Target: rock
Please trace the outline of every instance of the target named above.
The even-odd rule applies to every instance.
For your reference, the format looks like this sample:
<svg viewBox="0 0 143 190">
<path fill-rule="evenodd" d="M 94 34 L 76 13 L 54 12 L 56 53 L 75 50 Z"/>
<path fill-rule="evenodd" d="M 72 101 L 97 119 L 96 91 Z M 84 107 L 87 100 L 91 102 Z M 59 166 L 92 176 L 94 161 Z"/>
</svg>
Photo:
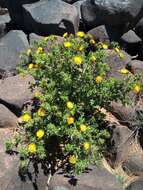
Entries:
<svg viewBox="0 0 143 190">
<path fill-rule="evenodd" d="M 125 190 L 142 190 L 143 188 L 143 178 L 141 178 L 143 177 L 139 178 L 130 184 Z"/>
<path fill-rule="evenodd" d="M 61 0 L 67 3 L 72 4 L 80 0 Z"/>
<path fill-rule="evenodd" d="M 134 28 L 137 23 L 143 16 L 142 12 L 143 6 L 143 1 L 141 0 L 128 0 L 124 1 L 120 0 L 88 0 L 82 4 L 81 9 L 81 14 L 85 24 L 88 28 L 93 28 L 99 25 L 106 24 L 110 26 L 120 26 L 119 30 L 123 32 L 128 30 Z"/>
<path fill-rule="evenodd" d="M 35 41 L 40 40 L 41 40 L 45 37 L 41 36 L 40 36 L 36 34 L 32 33 L 29 35 L 29 39 L 30 45 L 33 45 Z"/>
<path fill-rule="evenodd" d="M 77 1 L 73 4 L 77 9 L 80 19 L 81 19 L 81 7 L 82 3 L 86 1 L 87 0 L 79 0 Z"/>
<path fill-rule="evenodd" d="M 129 156 L 127 160 L 123 162 L 122 167 L 123 169 L 127 174 L 132 176 L 133 175 L 142 175 L 143 173 L 143 155 L 135 154 L 133 154 Z"/>
<path fill-rule="evenodd" d="M 15 73 L 16 73 L 16 66 L 20 61 L 20 57 L 19 59 L 20 53 L 29 47 L 28 41 L 25 34 L 21 31 L 14 30 L 9 32 L 2 38 L 1 37 L 0 44 L 0 76 L 2 77 L 4 74 L 7 75 L 9 74 L 12 75 Z"/>
<path fill-rule="evenodd" d="M 138 23 L 136 25 L 134 30 L 137 35 L 142 39 L 143 39 L 143 32 L 142 34 L 143 28 L 143 18 L 141 19 L 140 19 Z"/>
<path fill-rule="evenodd" d="M 135 114 L 135 108 L 134 108 L 130 106 L 126 106 L 120 103 L 114 102 L 112 102 L 109 109 L 111 113 L 115 116 L 116 116 L 116 117 L 120 122 L 121 123 L 125 125 L 126 123 L 126 125 L 130 125 L 131 120 Z"/>
<path fill-rule="evenodd" d="M 59 0 L 54 1 L 52 0 L 43 0 L 36 3 L 32 4 L 23 5 L 24 24 L 26 29 L 30 32 L 33 32 L 39 35 L 48 35 L 53 34 L 58 35 L 62 35 L 66 32 L 71 33 L 75 33 L 78 31 L 79 21 L 79 16 L 77 11 L 75 7 Z"/>
<path fill-rule="evenodd" d="M 110 40 L 108 34 L 106 30 L 106 27 L 104 25 L 100 25 L 102 26 L 99 26 L 95 28 L 94 28 L 91 30 L 87 32 L 92 35 L 95 40 L 98 41 L 104 42 L 108 44 L 110 43 Z"/>
<path fill-rule="evenodd" d="M 121 40 L 123 43 L 130 44 L 140 44 L 142 41 L 135 33 L 134 31 L 130 30 L 124 34 L 123 35 L 121 38 Z"/>
<path fill-rule="evenodd" d="M 34 82 L 33 78 L 30 76 L 28 76 L 28 75 L 23 78 L 19 78 L 21 77 L 17 75 L 18 76 L 9 77 L 3 80 L 0 80 L 0 103 L 4 104 L 5 105 L 13 112 L 18 115 L 18 113 L 22 110 L 24 103 L 28 101 L 32 98 L 32 94 L 29 88 L 29 84 L 30 82 Z"/>
<path fill-rule="evenodd" d="M 8 109 L 4 106 L 4 105 L 0 104 L 0 128 L 16 128 L 18 126 L 17 123 L 17 117 Z"/>
<path fill-rule="evenodd" d="M 0 15 L 0 38 L 4 36 L 7 32 L 7 23 L 10 22 L 10 18 L 8 14 L 4 15 Z"/>
<path fill-rule="evenodd" d="M 121 185 L 117 182 L 115 177 L 106 170 L 107 169 L 97 167 L 95 166 L 91 166 L 87 172 L 83 173 L 78 176 L 71 178 L 70 178 L 62 173 L 61 171 L 56 173 L 52 178 L 49 185 L 49 190 L 74 190 L 72 189 L 79 190 L 117 190 L 121 190 L 122 189 Z"/>
<path fill-rule="evenodd" d="M 0 186 L 1 190 L 36 190 L 34 189 L 41 190 L 45 190 L 47 181 L 47 176 L 43 174 L 43 172 L 41 168 L 39 166 L 39 172 L 36 178 L 32 165 L 30 168 L 29 172 L 30 172 L 28 177 L 26 174 L 25 179 L 20 178 L 18 171 L 19 164 L 18 161 L 18 156 L 14 155 L 10 155 L 5 153 L 5 141 L 11 137 L 13 133 L 12 132 L 11 130 L 7 129 L 0 129 L 0 169 L 1 167 L 0 174 Z"/>
<path fill-rule="evenodd" d="M 138 73 L 142 75 L 143 71 L 143 61 L 137 60 L 132 60 L 129 65 L 130 66 L 134 73 Z"/>
<path fill-rule="evenodd" d="M 105 52 L 106 56 L 104 61 L 107 65 L 111 66 L 112 69 L 111 72 L 109 72 L 108 76 L 119 78 L 123 77 L 122 73 L 121 75 L 119 71 L 121 70 L 119 69 L 125 68 L 128 63 L 130 63 L 131 59 L 131 56 L 124 51 L 120 51 L 123 53 L 124 57 L 125 58 L 120 58 L 118 54 L 113 50 L 105 50 Z"/>
</svg>

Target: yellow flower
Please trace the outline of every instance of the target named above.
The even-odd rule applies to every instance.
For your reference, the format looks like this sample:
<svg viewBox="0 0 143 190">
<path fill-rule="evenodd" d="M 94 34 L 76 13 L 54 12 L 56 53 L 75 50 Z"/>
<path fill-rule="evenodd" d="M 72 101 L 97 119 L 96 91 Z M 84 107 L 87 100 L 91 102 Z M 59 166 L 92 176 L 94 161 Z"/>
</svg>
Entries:
<svg viewBox="0 0 143 190">
<path fill-rule="evenodd" d="M 71 155 L 69 158 L 69 163 L 72 164 L 76 164 L 77 160 L 77 159 L 75 155 Z"/>
<path fill-rule="evenodd" d="M 141 87 L 138 85 L 136 85 L 133 90 L 135 94 L 136 93 L 137 94 L 141 92 Z"/>
<path fill-rule="evenodd" d="M 74 123 L 74 118 L 72 117 L 68 117 L 67 120 L 68 125 L 70 125 Z"/>
<path fill-rule="evenodd" d="M 83 45 L 82 47 L 81 45 L 79 48 L 79 51 L 83 51 L 84 49 Z"/>
<path fill-rule="evenodd" d="M 36 153 L 37 147 L 36 149 L 36 144 L 34 143 L 32 143 L 28 145 L 28 151 L 31 153 Z"/>
<path fill-rule="evenodd" d="M 86 141 L 83 145 L 83 149 L 86 151 L 90 148 L 90 144 L 87 142 Z"/>
<path fill-rule="evenodd" d="M 68 34 L 67 32 L 63 34 L 64 39 L 65 38 L 69 35 Z"/>
<path fill-rule="evenodd" d="M 46 113 L 46 110 L 42 108 L 39 108 L 37 114 L 39 115 L 37 116 L 44 117 Z"/>
<path fill-rule="evenodd" d="M 28 49 L 26 54 L 29 56 L 32 54 L 32 50 L 30 49 Z"/>
<path fill-rule="evenodd" d="M 37 54 L 39 54 L 43 53 L 43 48 L 41 47 L 39 47 L 36 51 Z"/>
<path fill-rule="evenodd" d="M 41 129 L 36 132 L 36 136 L 40 139 L 44 136 L 45 132 L 44 134 L 44 130 Z"/>
<path fill-rule="evenodd" d="M 121 69 L 119 72 L 122 74 L 128 74 L 129 72 L 130 71 L 125 68 Z"/>
<path fill-rule="evenodd" d="M 34 64 L 32 63 L 28 65 L 29 70 L 30 69 L 33 69 L 34 68 Z"/>
<path fill-rule="evenodd" d="M 41 96 L 41 92 L 39 91 L 37 91 L 34 93 L 34 97 L 39 98 Z"/>
<path fill-rule="evenodd" d="M 22 72 L 20 72 L 19 75 L 22 80 L 25 76 L 26 75 Z"/>
<path fill-rule="evenodd" d="M 77 34 L 77 36 L 82 38 L 83 37 L 85 36 L 85 33 L 81 31 L 77 32 L 76 36 Z"/>
<path fill-rule="evenodd" d="M 119 56 L 122 60 L 124 58 L 124 54 L 121 52 L 120 51 Z"/>
<path fill-rule="evenodd" d="M 120 49 L 116 47 L 115 49 L 114 47 L 115 52 L 120 53 Z"/>
<path fill-rule="evenodd" d="M 66 48 L 71 47 L 71 43 L 69 42 L 64 42 L 64 47 Z"/>
<path fill-rule="evenodd" d="M 85 132 L 87 130 L 87 126 L 83 124 L 80 125 L 80 130 L 81 132 Z"/>
<path fill-rule="evenodd" d="M 102 46 L 102 48 L 106 50 L 107 48 L 108 50 L 108 45 L 103 43 Z"/>
<path fill-rule="evenodd" d="M 27 113 L 23 114 L 20 118 L 22 121 L 27 122 L 31 120 L 31 116 Z"/>
<path fill-rule="evenodd" d="M 95 44 L 96 43 L 94 39 L 90 39 L 89 43 L 90 41 L 90 44 Z"/>
<path fill-rule="evenodd" d="M 96 56 L 94 55 L 92 55 L 91 58 L 92 61 L 96 61 Z"/>
<path fill-rule="evenodd" d="M 104 79 L 100 76 L 98 76 L 95 78 L 96 82 L 97 83 L 101 83 L 103 80 Z"/>
<path fill-rule="evenodd" d="M 73 110 L 74 104 L 72 102 L 68 101 L 67 104 L 67 108 L 71 110 L 72 108 Z"/>
<path fill-rule="evenodd" d="M 82 62 L 82 58 L 80 56 L 77 56 L 73 57 L 73 62 L 78 65 L 80 65 Z"/>
</svg>

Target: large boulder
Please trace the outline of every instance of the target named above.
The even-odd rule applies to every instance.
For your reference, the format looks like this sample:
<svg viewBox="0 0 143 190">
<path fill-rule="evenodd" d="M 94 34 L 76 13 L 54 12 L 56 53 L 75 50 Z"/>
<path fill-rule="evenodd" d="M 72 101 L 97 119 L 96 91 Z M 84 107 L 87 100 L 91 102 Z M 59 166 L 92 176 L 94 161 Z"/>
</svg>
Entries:
<svg viewBox="0 0 143 190">
<path fill-rule="evenodd" d="M 20 64 L 20 55 L 23 51 L 29 47 L 28 41 L 26 35 L 21 31 L 14 30 L 9 32 L 2 38 L 1 37 L 0 44 L 0 75 L 1 77 L 6 74 L 6 75 L 9 74 L 11 75 L 15 73 L 16 69 L 16 66 L 19 62 Z"/>
<path fill-rule="evenodd" d="M 79 175 L 80 176 L 73 177 L 71 178 L 66 175 L 60 171 L 55 174 L 52 178 L 49 185 L 49 190 L 89 190 L 122 190 L 122 189 L 121 185 L 117 182 L 115 176 L 114 176 L 105 169 L 103 168 L 92 166 L 86 172 Z"/>
<path fill-rule="evenodd" d="M 34 82 L 34 79 L 30 76 L 25 76 L 24 78 L 20 78 L 20 76 L 16 75 L 18 76 L 9 77 L 3 80 L 0 80 L 0 103 L 4 104 L 5 105 L 11 110 L 15 113 L 18 114 L 22 109 L 24 104 L 32 98 L 32 94 L 30 89 L 29 88 L 29 84 L 30 82 Z"/>
<path fill-rule="evenodd" d="M 8 14 L 4 14 L 6 15 L 0 15 L 0 38 L 4 36 L 7 32 L 7 23 L 11 22 L 10 21 L 10 18 Z"/>
<path fill-rule="evenodd" d="M 35 173 L 35 172 L 32 166 L 31 166 L 29 171 L 29 175 L 25 175 L 25 177 L 21 178 L 18 171 L 19 166 L 18 159 L 19 159 L 17 155 L 12 155 L 6 154 L 5 149 L 5 143 L 12 135 L 13 134 L 11 130 L 9 129 L 0 129 L 0 171 L 0 189 L 3 190 L 45 190 L 47 182 L 47 178 L 49 178 L 45 175 L 44 175 L 43 171 L 40 166 L 39 169 L 38 173 Z"/>
<path fill-rule="evenodd" d="M 60 0 L 52 1 L 54 0 L 41 0 L 43 1 L 35 2 L 37 3 L 23 5 L 24 24 L 25 28 L 30 32 L 33 32 L 40 35 L 48 35 L 52 34 L 61 35 L 65 33 L 66 32 L 70 33 L 74 33 L 78 31 L 79 21 L 79 16 L 77 11 L 75 7 Z"/>
<path fill-rule="evenodd" d="M 143 9 L 143 1 L 141 0 L 125 0 L 127 1 L 119 0 L 88 0 L 82 4 L 81 9 L 82 7 L 81 11 L 82 17 L 85 23 L 85 24 L 88 28 L 92 28 L 99 25 L 104 24 L 106 24 L 112 26 L 123 26 L 118 28 L 122 31 L 124 31 L 133 28 L 142 17 L 143 15 L 142 11 Z"/>
</svg>

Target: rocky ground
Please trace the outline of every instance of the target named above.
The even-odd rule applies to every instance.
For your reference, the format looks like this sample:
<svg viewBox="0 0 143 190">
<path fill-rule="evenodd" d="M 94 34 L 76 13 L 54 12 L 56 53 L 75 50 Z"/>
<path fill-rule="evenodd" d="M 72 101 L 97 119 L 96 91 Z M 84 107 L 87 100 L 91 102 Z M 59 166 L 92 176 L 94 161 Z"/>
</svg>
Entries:
<svg viewBox="0 0 143 190">
<path fill-rule="evenodd" d="M 143 190 L 143 144 L 141 124 L 136 124 L 134 128 L 129 121 L 137 114 L 142 114 L 143 108 L 143 101 L 141 97 L 137 102 L 133 99 L 133 106 L 126 107 L 118 103 L 113 102 L 110 108 L 110 112 L 106 112 L 106 119 L 112 132 L 112 138 L 109 143 L 110 149 L 103 162 L 101 167 L 90 166 L 88 171 L 75 178 L 70 178 L 59 171 L 48 181 L 49 176 L 43 173 L 40 166 L 38 176 L 30 175 L 34 173 L 33 167 L 31 165 L 31 172 L 25 179 L 21 179 L 18 173 L 18 166 L 17 157 L 5 154 L 5 147 L 4 143 L 14 131 L 18 129 L 18 118 L 25 103 L 30 100 L 32 96 L 28 87 L 29 83 L 32 79 L 29 75 L 22 78 L 17 74 L 16 67 L 20 60 L 19 56 L 21 52 L 30 47 L 34 40 L 53 34 L 61 36 L 66 32 L 75 34 L 80 29 L 93 35 L 96 41 L 102 41 L 108 43 L 114 40 L 119 42 L 123 50 L 125 57 L 122 62 L 113 51 L 108 51 L 108 56 L 106 62 L 110 64 L 112 63 L 113 69 L 112 75 L 116 77 L 121 77 L 116 71 L 123 67 L 129 67 L 133 73 L 140 73 L 142 76 L 143 66 L 143 13 L 143 0 L 138 0 L 126 1 L 126 5 L 120 0 L 62 0 L 20 0 L 0 0 L 0 169 L 0 190 L 77 190 L 123 190 Z M 59 44 L 62 40 L 62 37 L 59 37 Z M 47 182 L 50 184 L 47 186 Z"/>
</svg>

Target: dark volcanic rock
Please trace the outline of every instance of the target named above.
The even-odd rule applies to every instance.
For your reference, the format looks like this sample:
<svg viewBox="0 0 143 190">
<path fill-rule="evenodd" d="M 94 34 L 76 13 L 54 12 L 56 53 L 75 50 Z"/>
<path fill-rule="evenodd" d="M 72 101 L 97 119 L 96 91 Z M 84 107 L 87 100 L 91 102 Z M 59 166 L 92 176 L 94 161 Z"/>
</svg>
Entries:
<svg viewBox="0 0 143 190">
<path fill-rule="evenodd" d="M 47 35 L 52 34 L 61 35 L 66 32 L 70 33 L 74 33 L 78 31 L 79 20 L 79 16 L 77 11 L 75 7 L 60 0 L 52 1 L 54 0 L 42 0 L 42 1 L 35 3 L 31 4 L 23 5 L 24 13 L 24 23 L 25 27 L 29 32 L 33 32 L 39 35 Z"/>
<path fill-rule="evenodd" d="M 0 104 L 0 128 L 16 128 L 17 126 L 17 118 L 11 111 L 7 109 L 4 105 Z"/>
<path fill-rule="evenodd" d="M 120 26 L 119 30 L 123 32 L 128 30 L 134 28 L 138 21 L 142 18 L 143 14 L 142 12 L 143 8 L 143 1 L 141 0 L 125 0 L 127 1 L 119 0 L 87 0 L 86 2 L 82 4 L 81 11 L 82 17 L 86 26 L 89 28 L 93 28 L 97 26 L 102 24 L 106 24 L 110 26 Z"/>
<path fill-rule="evenodd" d="M 99 26 L 87 32 L 90 34 L 91 34 L 96 41 L 106 42 L 108 45 L 110 41 L 109 38 L 106 28 L 104 25 L 100 25 L 102 26 Z"/>
<path fill-rule="evenodd" d="M 15 73 L 16 67 L 16 66 L 20 61 L 20 57 L 19 59 L 20 53 L 29 47 L 28 41 L 25 34 L 21 31 L 17 31 L 15 30 L 8 32 L 2 39 L 1 37 L 0 44 L 0 74 L 2 77 L 3 73 L 11 73 L 11 74 Z"/>
<path fill-rule="evenodd" d="M 129 156 L 127 160 L 123 162 L 122 166 L 125 172 L 129 175 L 142 175 L 143 173 L 143 155 L 135 154 L 133 154 Z"/>
<path fill-rule="evenodd" d="M 49 190 L 88 190 L 121 190 L 122 188 L 116 180 L 116 178 L 106 170 L 103 168 L 96 167 L 92 167 L 84 173 L 74 178 L 69 178 L 61 172 L 57 172 L 53 177 L 49 185 Z"/>
<path fill-rule="evenodd" d="M 23 78 L 18 77 L 20 76 L 15 76 L 13 77 L 9 77 L 3 80 L 0 80 L 0 103 L 4 104 L 5 105 L 15 113 L 17 114 L 23 107 L 24 103 L 28 101 L 32 98 L 32 96 L 31 92 L 29 88 L 29 83 L 34 81 L 31 76 L 26 76 Z"/>
<path fill-rule="evenodd" d="M 130 184 L 125 190 L 142 190 L 143 188 L 143 178 L 141 178 L 143 177 L 139 178 Z"/>
</svg>

